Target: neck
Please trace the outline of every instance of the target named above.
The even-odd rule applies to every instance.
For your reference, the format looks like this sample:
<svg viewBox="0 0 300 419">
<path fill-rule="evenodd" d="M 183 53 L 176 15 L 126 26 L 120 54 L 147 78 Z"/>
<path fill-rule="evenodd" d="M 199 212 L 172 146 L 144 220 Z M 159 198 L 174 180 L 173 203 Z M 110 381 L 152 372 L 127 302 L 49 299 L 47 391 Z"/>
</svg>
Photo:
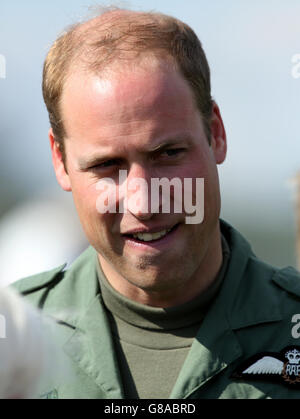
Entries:
<svg viewBox="0 0 300 419">
<path fill-rule="evenodd" d="M 223 259 L 222 251 L 221 234 L 219 224 L 218 225 L 196 270 L 190 277 L 175 286 L 169 286 L 162 289 L 155 290 L 143 289 L 134 284 L 125 278 L 109 263 L 98 253 L 99 262 L 103 272 L 111 286 L 122 295 L 132 300 L 145 305 L 156 307 L 166 308 L 176 306 L 190 301 L 208 289 L 216 279 L 221 268 Z"/>
</svg>

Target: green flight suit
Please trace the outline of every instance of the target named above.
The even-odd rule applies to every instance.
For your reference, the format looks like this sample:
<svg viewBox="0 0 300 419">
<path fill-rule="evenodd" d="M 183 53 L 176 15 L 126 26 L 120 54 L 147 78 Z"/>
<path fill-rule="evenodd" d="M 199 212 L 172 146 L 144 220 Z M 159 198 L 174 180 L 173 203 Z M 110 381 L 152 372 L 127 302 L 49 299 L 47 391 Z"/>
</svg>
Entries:
<svg viewBox="0 0 300 419">
<path fill-rule="evenodd" d="M 295 325 L 292 321 L 292 317 L 300 312 L 300 275 L 292 268 L 278 269 L 268 265 L 256 258 L 247 242 L 238 232 L 222 220 L 221 229 L 230 247 L 231 255 L 227 272 L 220 291 L 208 310 L 179 375 L 170 397 L 172 399 L 215 399 L 300 398 L 300 388 L 296 386 L 286 386 L 284 380 L 271 381 L 266 374 L 259 379 L 254 377 L 233 378 L 232 374 L 245 360 L 261 352 L 272 352 L 277 353 L 287 346 L 300 344 L 300 340 L 292 336 L 292 329 Z M 58 320 L 58 327 L 63 337 L 63 349 L 71 361 L 74 377 L 47 389 L 47 398 L 88 398 L 119 399 L 123 398 L 122 384 L 108 320 L 101 298 L 96 266 L 96 252 L 91 246 L 76 260 L 68 270 L 64 271 L 65 265 L 51 271 L 18 281 L 14 286 L 35 305 L 43 309 L 45 313 Z"/>
</svg>

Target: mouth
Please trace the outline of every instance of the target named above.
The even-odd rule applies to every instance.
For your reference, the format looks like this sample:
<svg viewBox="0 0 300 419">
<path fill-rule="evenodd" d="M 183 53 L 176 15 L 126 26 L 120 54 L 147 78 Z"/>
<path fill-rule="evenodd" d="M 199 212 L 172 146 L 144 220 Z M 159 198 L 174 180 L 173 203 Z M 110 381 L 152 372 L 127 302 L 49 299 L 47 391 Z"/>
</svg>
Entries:
<svg viewBox="0 0 300 419">
<path fill-rule="evenodd" d="M 125 234 L 123 237 L 140 244 L 150 244 L 162 241 L 164 239 L 170 235 L 178 229 L 179 223 L 177 224 L 171 228 L 162 230 L 158 232 L 152 233 L 148 233 L 150 232 L 143 233 L 139 232 L 134 234 Z"/>
</svg>

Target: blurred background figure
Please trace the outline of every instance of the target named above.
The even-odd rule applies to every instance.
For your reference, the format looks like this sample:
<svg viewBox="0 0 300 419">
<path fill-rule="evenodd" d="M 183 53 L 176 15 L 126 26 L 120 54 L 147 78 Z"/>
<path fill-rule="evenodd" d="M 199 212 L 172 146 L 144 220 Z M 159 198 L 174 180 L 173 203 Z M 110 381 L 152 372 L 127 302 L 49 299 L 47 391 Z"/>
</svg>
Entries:
<svg viewBox="0 0 300 419">
<path fill-rule="evenodd" d="M 57 337 L 54 333 L 54 327 L 49 319 L 44 317 L 41 313 L 26 302 L 13 290 L 6 288 L 0 290 L 0 399 L 27 399 L 38 398 L 43 390 L 51 388 L 51 381 L 54 376 L 63 378 L 64 373 L 67 373 L 67 365 L 58 349 L 56 341 Z"/>
<path fill-rule="evenodd" d="M 66 195 L 66 197 L 61 196 L 53 197 L 42 197 L 27 201 L 11 209 L 0 221 L 0 286 L 6 286 L 22 278 L 33 274 L 52 269 L 64 263 L 71 263 L 82 251 L 87 246 L 86 241 L 75 212 L 73 202 L 69 201 L 70 196 Z"/>
</svg>

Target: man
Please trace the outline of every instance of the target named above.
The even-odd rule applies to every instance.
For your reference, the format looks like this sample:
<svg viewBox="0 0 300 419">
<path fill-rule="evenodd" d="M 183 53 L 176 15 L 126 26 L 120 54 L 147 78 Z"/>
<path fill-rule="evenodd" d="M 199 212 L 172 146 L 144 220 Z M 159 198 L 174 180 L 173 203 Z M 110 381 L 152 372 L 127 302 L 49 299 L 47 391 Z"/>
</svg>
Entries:
<svg viewBox="0 0 300 419">
<path fill-rule="evenodd" d="M 299 276 L 293 269 L 279 270 L 263 263 L 255 257 L 245 239 L 235 230 L 220 219 L 220 194 L 217 168 L 226 158 L 226 135 L 219 108 L 211 97 L 209 68 L 200 41 L 187 25 L 169 16 L 115 9 L 70 29 L 57 40 L 48 54 L 44 68 L 43 91 L 51 122 L 49 135 L 54 167 L 58 182 L 65 191 L 72 191 L 76 208 L 91 247 L 66 271 L 61 267 L 19 282 L 16 287 L 33 302 L 56 319 L 65 336 L 64 351 L 72 358 L 75 378 L 49 390 L 49 397 L 82 398 L 298 398 L 300 375 L 298 368 L 297 330 L 292 321 L 300 310 Z M 169 181 L 168 194 L 159 187 L 159 195 L 154 200 L 155 181 Z"/>
</svg>

